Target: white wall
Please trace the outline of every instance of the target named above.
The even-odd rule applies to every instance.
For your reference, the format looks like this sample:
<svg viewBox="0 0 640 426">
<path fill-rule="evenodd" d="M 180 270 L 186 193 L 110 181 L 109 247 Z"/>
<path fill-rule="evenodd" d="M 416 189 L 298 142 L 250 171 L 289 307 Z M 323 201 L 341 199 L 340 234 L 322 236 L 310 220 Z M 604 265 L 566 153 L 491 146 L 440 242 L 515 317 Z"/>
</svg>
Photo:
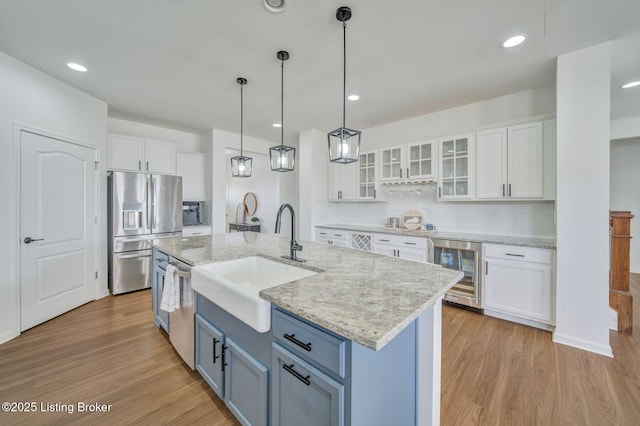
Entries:
<svg viewBox="0 0 640 426">
<path fill-rule="evenodd" d="M 234 156 L 239 155 L 239 151 L 231 150 L 227 153 L 225 164 L 226 170 L 225 174 L 227 186 L 227 222 L 235 222 L 238 205 L 243 203 L 244 195 L 248 192 L 252 192 L 256 195 L 257 201 L 257 210 L 254 216 L 260 218 L 261 222 L 261 233 L 274 233 L 275 222 L 277 213 L 279 206 L 279 198 L 276 197 L 280 190 L 278 186 L 278 180 L 275 172 L 271 171 L 269 156 L 263 153 L 259 153 L 244 151 L 244 154 L 252 158 L 252 173 L 250 177 L 246 178 L 235 178 L 231 176 L 231 169 L 230 158 Z M 248 221 L 250 217 L 245 218 Z M 284 231 L 289 228 L 283 228 Z"/>
<path fill-rule="evenodd" d="M 301 240 L 315 241 L 315 225 L 330 223 L 336 223 L 336 203 L 327 203 L 328 185 L 328 167 L 329 161 L 327 143 L 327 134 L 313 129 L 300 132 L 299 139 L 300 150 L 298 154 L 300 215 L 299 224 Z"/>
<path fill-rule="evenodd" d="M 612 357 L 609 341 L 608 312 L 609 246 L 608 218 L 609 214 L 609 163 L 611 48 L 610 43 L 604 43 L 557 57 L 557 227 L 556 326 L 553 336 L 554 341 Z"/>
<path fill-rule="evenodd" d="M 614 140 L 617 139 L 623 139 L 627 138 L 640 137 L 640 117 L 630 117 L 628 118 L 613 120 L 611 123 L 611 134 L 610 139 Z"/>
<path fill-rule="evenodd" d="M 632 273 L 640 273 L 640 150 L 640 137 L 630 139 L 611 141 L 610 173 L 611 177 L 610 186 L 610 209 L 616 211 L 631 211 L 635 216 L 631 222 L 631 258 L 630 268 Z"/>
<path fill-rule="evenodd" d="M 555 112 L 555 87 L 545 87 L 515 93 L 491 99 L 433 113 L 362 130 L 362 150 L 367 150 L 426 140 L 476 130 L 501 126 L 508 122 L 548 114 Z"/>
<path fill-rule="evenodd" d="M 16 202 L 16 195 L 18 166 L 14 161 L 13 124 L 17 123 L 79 141 L 96 147 L 100 159 L 106 159 L 107 104 L 41 72 L 5 54 L 0 51 L 0 91 L 2 99 L 0 103 L 0 146 L 5 155 L 0 157 L 0 198 L 4 200 L 0 215 L 0 255 L 6 267 L 0 275 L 0 343 L 19 335 L 20 330 L 18 297 L 19 293 L 18 273 L 19 257 L 19 243 L 14 237 L 19 225 Z M 95 297 L 108 294 L 107 281 L 107 251 L 106 210 L 106 166 L 100 169 L 99 210 L 100 236 L 98 240 L 100 286 Z"/>
<path fill-rule="evenodd" d="M 240 134 L 214 129 L 200 135 L 200 141 L 203 152 L 207 153 L 208 161 L 211 160 L 211 173 L 212 225 L 214 233 L 226 233 L 227 224 L 226 212 L 227 180 L 231 178 L 230 173 L 227 173 L 227 160 L 225 151 L 229 149 L 240 150 Z M 269 169 L 269 173 L 266 174 L 265 179 L 272 179 L 276 192 L 272 194 L 258 194 L 259 198 L 268 197 L 276 201 L 278 207 L 282 203 L 289 203 L 298 211 L 297 181 L 299 172 L 289 172 L 285 173 L 273 172 Z M 278 143 L 276 143 L 252 137 L 244 136 L 243 141 L 243 150 L 247 153 L 251 152 L 264 154 L 268 157 L 268 149 Z"/>
<path fill-rule="evenodd" d="M 116 133 L 141 137 L 171 141 L 176 143 L 178 152 L 201 152 L 199 140 L 201 138 L 196 134 L 148 124 L 110 117 L 108 119 L 108 131 L 112 133 Z"/>
</svg>

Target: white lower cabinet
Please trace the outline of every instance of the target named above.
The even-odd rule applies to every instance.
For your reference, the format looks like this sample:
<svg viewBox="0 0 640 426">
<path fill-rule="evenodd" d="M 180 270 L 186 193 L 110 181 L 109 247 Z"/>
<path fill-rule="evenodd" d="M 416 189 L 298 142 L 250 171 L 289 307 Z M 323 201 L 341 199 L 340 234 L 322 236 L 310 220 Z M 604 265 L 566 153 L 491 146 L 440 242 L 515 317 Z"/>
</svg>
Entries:
<svg viewBox="0 0 640 426">
<path fill-rule="evenodd" d="M 208 235 L 212 234 L 212 225 L 199 225 L 197 226 L 189 226 L 183 227 L 182 232 L 182 236 L 187 237 L 191 236 Z"/>
<path fill-rule="evenodd" d="M 555 298 L 553 280 L 553 250 L 515 246 L 483 244 L 485 265 L 484 288 L 484 310 L 485 314 L 549 330 L 554 327 L 554 302 Z"/>
<path fill-rule="evenodd" d="M 348 247 L 347 240 L 347 231 L 328 229 L 318 229 L 316 232 L 316 241 L 320 243 L 326 243 L 324 244 L 334 245 L 342 247 Z"/>
<path fill-rule="evenodd" d="M 428 260 L 427 238 L 403 236 L 383 234 L 374 234 L 373 252 L 379 254 L 419 262 L 426 263 Z"/>
</svg>

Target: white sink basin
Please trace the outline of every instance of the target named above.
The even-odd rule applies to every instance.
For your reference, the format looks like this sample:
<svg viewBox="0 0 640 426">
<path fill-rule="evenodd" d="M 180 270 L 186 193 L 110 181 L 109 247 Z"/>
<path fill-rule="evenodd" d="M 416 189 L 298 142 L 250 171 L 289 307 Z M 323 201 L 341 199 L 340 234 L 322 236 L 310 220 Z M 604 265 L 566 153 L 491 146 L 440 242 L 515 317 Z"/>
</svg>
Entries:
<svg viewBox="0 0 640 426">
<path fill-rule="evenodd" d="M 192 289 L 205 297 L 260 333 L 270 331 L 271 315 L 271 303 L 259 297 L 260 290 L 315 275 L 316 272 L 258 256 L 252 256 L 235 260 L 212 263 L 195 267 L 191 271 Z"/>
</svg>

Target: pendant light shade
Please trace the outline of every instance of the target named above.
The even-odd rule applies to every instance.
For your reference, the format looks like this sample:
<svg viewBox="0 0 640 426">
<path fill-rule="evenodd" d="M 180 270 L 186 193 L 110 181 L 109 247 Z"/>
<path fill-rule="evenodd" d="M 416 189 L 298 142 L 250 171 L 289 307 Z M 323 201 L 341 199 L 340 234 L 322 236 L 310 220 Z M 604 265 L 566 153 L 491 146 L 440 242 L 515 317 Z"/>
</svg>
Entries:
<svg viewBox="0 0 640 426">
<path fill-rule="evenodd" d="M 247 83 L 246 79 L 241 77 L 236 80 L 238 84 L 240 84 L 241 111 L 240 128 L 240 140 L 241 144 L 240 155 L 231 158 L 231 171 L 233 177 L 250 177 L 252 170 L 252 158 L 243 155 L 243 88 Z"/>
<path fill-rule="evenodd" d="M 289 59 L 289 53 L 285 51 L 279 51 L 277 54 L 277 58 L 281 60 L 281 120 L 280 124 L 281 134 L 281 144 L 270 148 L 270 157 L 271 169 L 272 171 L 285 172 L 293 171 L 295 164 L 295 156 L 296 148 L 285 146 L 283 142 L 284 140 L 284 61 Z"/>
<path fill-rule="evenodd" d="M 342 127 L 328 133 L 328 139 L 329 157 L 331 162 L 346 164 L 358 161 L 359 155 L 361 132 L 357 130 L 346 128 L 345 120 L 346 114 L 346 22 L 352 17 L 351 9 L 347 7 L 339 7 L 336 13 L 336 20 L 343 22 L 343 104 Z"/>
</svg>

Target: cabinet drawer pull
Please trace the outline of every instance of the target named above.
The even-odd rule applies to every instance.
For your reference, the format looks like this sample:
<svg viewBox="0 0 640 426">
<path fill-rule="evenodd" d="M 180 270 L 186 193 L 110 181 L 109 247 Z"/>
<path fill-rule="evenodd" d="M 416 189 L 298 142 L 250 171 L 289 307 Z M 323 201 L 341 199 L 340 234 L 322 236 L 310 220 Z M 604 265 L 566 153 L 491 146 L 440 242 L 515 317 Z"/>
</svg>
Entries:
<svg viewBox="0 0 640 426">
<path fill-rule="evenodd" d="M 521 257 L 525 257 L 525 255 L 521 254 L 505 253 L 508 256 Z"/>
<path fill-rule="evenodd" d="M 138 164 L 138 170 L 142 170 L 141 166 L 141 162 L 139 159 Z"/>
<path fill-rule="evenodd" d="M 291 335 L 284 333 L 283 335 L 284 339 L 285 339 L 293 343 L 309 352 L 313 351 L 312 350 L 311 346 L 312 342 L 306 343 L 304 343 L 299 340 L 295 338 L 295 334 L 291 334 Z"/>
<path fill-rule="evenodd" d="M 309 379 L 311 375 L 304 376 L 298 372 L 293 368 L 294 364 L 289 365 L 283 364 L 283 368 L 295 377 L 306 385 L 309 386 L 311 383 Z"/>
<path fill-rule="evenodd" d="M 387 239 L 381 239 L 378 241 L 385 242 L 389 242 L 389 240 Z"/>
<path fill-rule="evenodd" d="M 215 364 L 217 359 L 221 357 L 218 355 L 216 355 L 216 345 L 221 341 L 215 338 L 214 337 L 212 346 L 213 350 L 213 354 L 212 363 Z"/>
<path fill-rule="evenodd" d="M 416 243 L 414 242 L 404 242 L 404 244 L 411 245 L 416 245 Z"/>
<path fill-rule="evenodd" d="M 505 184 L 502 184 L 502 196 L 505 197 Z"/>
<path fill-rule="evenodd" d="M 149 168 L 149 161 L 146 161 L 146 169 L 148 172 Z"/>
<path fill-rule="evenodd" d="M 320 232 L 320 235 L 327 235 L 327 233 L 325 232 Z"/>
</svg>

